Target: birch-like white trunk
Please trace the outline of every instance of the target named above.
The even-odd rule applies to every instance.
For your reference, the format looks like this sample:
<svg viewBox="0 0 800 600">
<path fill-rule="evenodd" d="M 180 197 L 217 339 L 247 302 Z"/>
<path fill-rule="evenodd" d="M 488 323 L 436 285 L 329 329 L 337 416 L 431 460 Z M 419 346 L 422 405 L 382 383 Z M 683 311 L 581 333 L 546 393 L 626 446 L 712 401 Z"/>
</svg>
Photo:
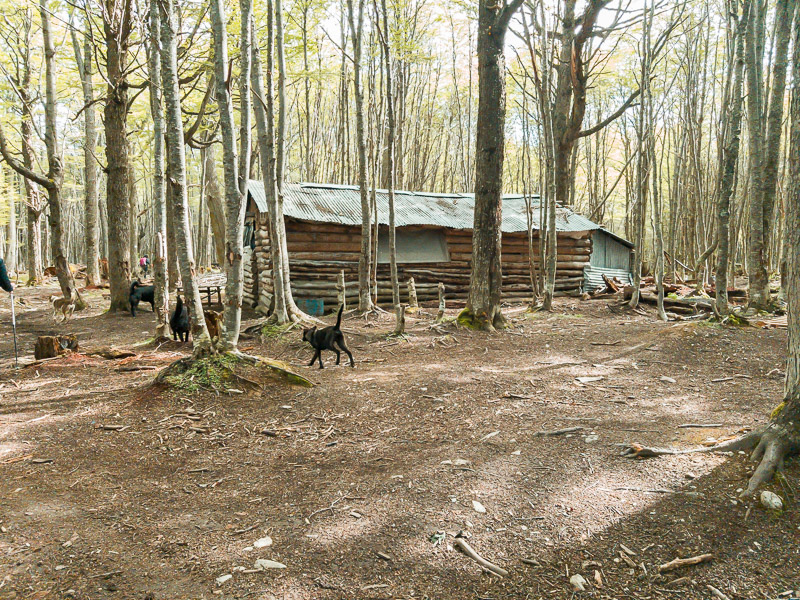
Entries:
<svg viewBox="0 0 800 600">
<path fill-rule="evenodd" d="M 153 157 L 153 206 L 155 221 L 156 250 L 153 265 L 154 275 L 156 323 L 155 336 L 156 340 L 168 336 L 169 304 L 169 295 L 167 283 L 167 213 L 164 168 L 164 124 L 162 94 L 161 59 L 161 43 L 160 36 L 161 18 L 158 0 L 151 0 L 149 12 L 150 26 L 149 86 L 151 114 L 154 134 Z"/>
<path fill-rule="evenodd" d="M 169 175 L 168 184 L 171 190 L 171 199 L 176 246 L 182 278 L 184 293 L 184 300 L 189 309 L 195 356 L 202 356 L 212 350 L 212 344 L 206 325 L 196 274 L 191 237 L 186 177 L 185 148 L 177 64 L 175 0 L 164 0 L 159 2 L 161 10 L 161 60 L 166 120 L 167 159 L 169 166 Z"/>
</svg>

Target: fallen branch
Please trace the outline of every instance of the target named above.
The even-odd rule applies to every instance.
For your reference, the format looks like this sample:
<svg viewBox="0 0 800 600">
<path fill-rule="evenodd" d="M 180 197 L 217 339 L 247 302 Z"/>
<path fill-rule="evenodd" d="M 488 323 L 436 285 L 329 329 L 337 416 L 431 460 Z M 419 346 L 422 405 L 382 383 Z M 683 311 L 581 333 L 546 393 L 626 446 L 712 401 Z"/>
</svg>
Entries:
<svg viewBox="0 0 800 600">
<path fill-rule="evenodd" d="M 555 430 L 544 430 L 534 433 L 534 437 L 549 436 L 554 436 L 580 431 L 584 427 L 578 426 L 573 427 Z"/>
<path fill-rule="evenodd" d="M 723 427 L 723 424 L 717 423 L 708 424 L 692 423 L 685 423 L 687 424 L 682 424 L 677 427 L 680 428 L 718 428 Z"/>
<path fill-rule="evenodd" d="M 677 558 L 670 562 L 659 566 L 659 572 L 662 573 L 686 566 L 691 566 L 711 561 L 713 558 L 713 554 L 704 554 L 684 559 Z"/>
<path fill-rule="evenodd" d="M 714 597 L 720 600 L 730 600 L 730 598 L 725 594 L 718 589 L 708 583 L 706 587 L 707 587 Z"/>
<path fill-rule="evenodd" d="M 458 548 L 465 554 L 487 570 L 500 577 L 504 577 L 508 576 L 508 572 L 504 569 L 488 561 L 480 556 L 463 538 L 457 537 L 455 540 L 454 545 Z"/>
</svg>

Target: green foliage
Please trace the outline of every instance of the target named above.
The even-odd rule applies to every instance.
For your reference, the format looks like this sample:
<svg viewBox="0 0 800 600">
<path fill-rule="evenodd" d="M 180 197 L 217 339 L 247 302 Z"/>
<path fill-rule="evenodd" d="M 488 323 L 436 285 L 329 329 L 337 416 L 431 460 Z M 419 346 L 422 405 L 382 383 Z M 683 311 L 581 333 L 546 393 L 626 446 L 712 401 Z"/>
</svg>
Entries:
<svg viewBox="0 0 800 600">
<path fill-rule="evenodd" d="M 192 393 L 211 390 L 216 391 L 224 388 L 225 384 L 233 379 L 232 369 L 237 362 L 236 358 L 228 354 L 223 354 L 200 359 L 190 362 L 187 369 L 167 376 L 164 381 L 174 388 L 185 392 Z"/>
</svg>

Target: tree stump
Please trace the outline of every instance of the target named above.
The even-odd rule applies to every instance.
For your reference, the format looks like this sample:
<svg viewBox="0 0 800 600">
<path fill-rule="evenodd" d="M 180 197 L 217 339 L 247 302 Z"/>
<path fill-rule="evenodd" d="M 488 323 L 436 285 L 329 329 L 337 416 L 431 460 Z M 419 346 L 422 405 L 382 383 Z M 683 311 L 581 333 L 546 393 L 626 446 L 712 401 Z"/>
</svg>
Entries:
<svg viewBox="0 0 800 600">
<path fill-rule="evenodd" d="M 408 311 L 413 313 L 418 311 L 419 307 L 418 302 L 415 282 L 413 277 L 410 277 L 407 283 L 409 300 Z"/>
<path fill-rule="evenodd" d="M 34 355 L 36 360 L 40 360 L 48 358 L 54 358 L 69 353 L 67 352 L 77 351 L 78 347 L 78 341 L 76 335 L 63 335 L 59 336 L 39 336 L 35 344 Z"/>
</svg>

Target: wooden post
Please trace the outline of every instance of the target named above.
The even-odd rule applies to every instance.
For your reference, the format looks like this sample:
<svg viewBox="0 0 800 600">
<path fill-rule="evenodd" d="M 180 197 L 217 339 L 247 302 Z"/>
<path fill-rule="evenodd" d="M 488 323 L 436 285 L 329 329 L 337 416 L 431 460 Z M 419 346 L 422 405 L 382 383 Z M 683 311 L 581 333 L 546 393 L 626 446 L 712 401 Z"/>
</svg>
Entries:
<svg viewBox="0 0 800 600">
<path fill-rule="evenodd" d="M 446 305 L 445 297 L 444 293 L 445 287 L 443 283 L 439 282 L 438 286 L 439 304 L 439 308 L 436 319 L 437 323 L 442 321 L 444 317 Z"/>
<path fill-rule="evenodd" d="M 344 307 L 343 311 L 347 309 L 346 304 L 345 273 L 345 270 L 341 270 L 338 276 L 338 279 L 336 287 L 337 291 L 339 304 Z"/>
<path fill-rule="evenodd" d="M 419 308 L 417 297 L 416 288 L 415 282 L 413 277 L 410 277 L 407 283 L 408 288 L 409 308 L 409 312 L 417 312 Z"/>
<path fill-rule="evenodd" d="M 405 328 L 405 314 L 407 305 L 403 304 L 399 304 L 395 306 L 396 320 L 396 326 L 394 331 L 394 335 L 403 335 Z"/>
</svg>

